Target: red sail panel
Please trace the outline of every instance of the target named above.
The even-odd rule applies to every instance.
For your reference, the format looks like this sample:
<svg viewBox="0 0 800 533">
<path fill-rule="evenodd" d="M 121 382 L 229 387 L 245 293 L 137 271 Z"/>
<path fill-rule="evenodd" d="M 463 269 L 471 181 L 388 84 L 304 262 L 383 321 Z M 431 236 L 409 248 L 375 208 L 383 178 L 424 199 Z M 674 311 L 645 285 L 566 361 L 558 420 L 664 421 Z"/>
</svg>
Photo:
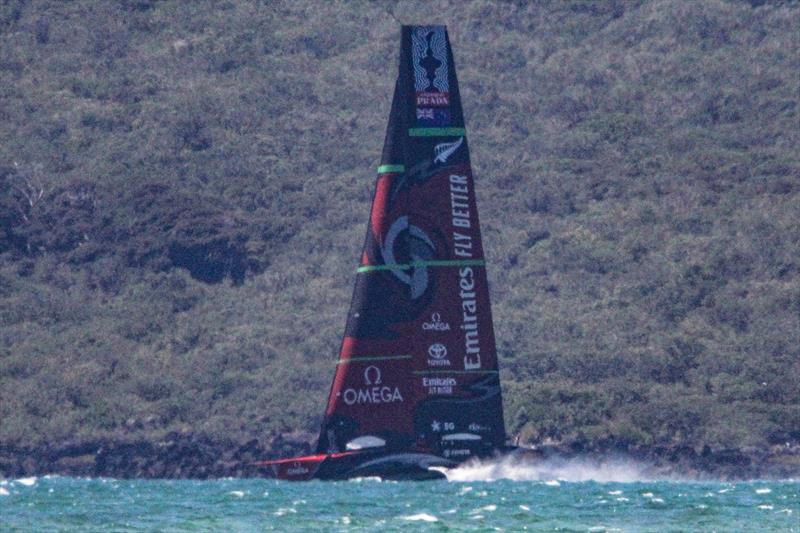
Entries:
<svg viewBox="0 0 800 533">
<path fill-rule="evenodd" d="M 402 449 L 417 446 L 456 460 L 486 453 L 504 445 L 505 432 L 489 296 L 473 180 L 455 69 L 445 28 L 440 26 L 409 26 L 403 28 L 400 68 L 362 259 L 336 373 L 323 424 L 318 451 L 337 451 L 366 442 Z"/>
</svg>

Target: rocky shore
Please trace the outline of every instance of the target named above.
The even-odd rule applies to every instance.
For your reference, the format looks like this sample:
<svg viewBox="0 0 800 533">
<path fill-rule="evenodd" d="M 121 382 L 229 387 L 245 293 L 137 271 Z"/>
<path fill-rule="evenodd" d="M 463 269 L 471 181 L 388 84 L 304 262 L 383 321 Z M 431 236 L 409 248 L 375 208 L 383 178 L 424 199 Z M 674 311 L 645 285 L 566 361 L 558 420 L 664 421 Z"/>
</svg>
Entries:
<svg viewBox="0 0 800 533">
<path fill-rule="evenodd" d="M 241 443 L 218 443 L 203 435 L 172 433 L 157 441 L 112 441 L 66 442 L 43 447 L 25 448 L 0 445 L 0 477 L 14 477 L 49 474 L 80 476 L 125 478 L 181 478 L 254 477 L 266 475 L 265 469 L 252 463 L 268 458 L 287 457 L 311 452 L 310 441 L 314 436 L 299 433 L 280 435 L 269 440 L 261 441 L 255 439 Z"/>
<path fill-rule="evenodd" d="M 314 435 L 299 432 L 279 435 L 268 439 L 236 443 L 218 443 L 200 434 L 170 434 L 157 441 L 108 441 L 66 442 L 38 448 L 24 448 L 0 445 L 0 479 L 50 474 L 77 476 L 128 478 L 178 478 L 259 477 L 270 475 L 265 468 L 253 464 L 260 460 L 311 453 Z M 800 477 L 800 446 L 775 446 L 768 449 L 698 450 L 688 447 L 633 449 L 610 445 L 592 447 L 577 443 L 566 445 L 529 446 L 516 456 L 522 461 L 562 460 L 619 461 L 631 460 L 645 465 L 654 476 L 696 479 L 783 479 Z"/>
</svg>

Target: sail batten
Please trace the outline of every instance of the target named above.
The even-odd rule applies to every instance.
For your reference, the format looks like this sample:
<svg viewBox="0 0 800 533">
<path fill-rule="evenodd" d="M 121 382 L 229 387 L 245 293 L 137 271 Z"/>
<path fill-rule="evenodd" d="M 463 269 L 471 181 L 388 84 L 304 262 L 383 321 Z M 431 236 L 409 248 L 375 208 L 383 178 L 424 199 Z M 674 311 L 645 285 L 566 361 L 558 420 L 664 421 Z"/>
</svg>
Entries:
<svg viewBox="0 0 800 533">
<path fill-rule="evenodd" d="M 505 439 L 499 376 L 485 264 L 467 138 L 454 63 L 447 32 L 443 26 L 403 26 L 400 64 L 363 252 L 356 272 L 354 293 L 317 448 L 317 453 L 340 453 L 359 439 L 380 439 L 388 450 L 423 450 L 434 455 L 459 461 L 489 453 L 503 446 Z"/>
<path fill-rule="evenodd" d="M 405 167 L 401 164 L 388 164 L 379 166 L 377 170 L 378 174 L 391 173 L 401 173 L 405 172 Z"/>
<path fill-rule="evenodd" d="M 411 137 L 456 137 L 464 136 L 466 133 L 464 128 L 410 128 L 408 132 Z"/>
</svg>

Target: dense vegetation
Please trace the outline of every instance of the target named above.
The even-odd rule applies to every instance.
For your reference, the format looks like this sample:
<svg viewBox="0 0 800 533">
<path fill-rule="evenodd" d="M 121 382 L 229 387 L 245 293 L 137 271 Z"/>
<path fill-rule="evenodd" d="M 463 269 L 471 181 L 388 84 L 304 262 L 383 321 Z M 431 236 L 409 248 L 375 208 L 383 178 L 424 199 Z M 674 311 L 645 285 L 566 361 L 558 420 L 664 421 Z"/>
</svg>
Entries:
<svg viewBox="0 0 800 533">
<path fill-rule="evenodd" d="M 223 443 L 317 428 L 332 373 L 366 219 L 395 73 L 400 23 L 443 22 L 449 26 L 460 77 L 486 243 L 509 431 L 527 441 L 644 447 L 747 448 L 800 442 L 800 146 L 798 94 L 800 8 L 791 2 L 720 0 L 608 1 L 343 3 L 333 2 L 77 2 L 8 0 L 0 9 L 0 445 L 28 445 L 65 441 L 157 439 L 171 431 L 193 432 Z"/>
</svg>

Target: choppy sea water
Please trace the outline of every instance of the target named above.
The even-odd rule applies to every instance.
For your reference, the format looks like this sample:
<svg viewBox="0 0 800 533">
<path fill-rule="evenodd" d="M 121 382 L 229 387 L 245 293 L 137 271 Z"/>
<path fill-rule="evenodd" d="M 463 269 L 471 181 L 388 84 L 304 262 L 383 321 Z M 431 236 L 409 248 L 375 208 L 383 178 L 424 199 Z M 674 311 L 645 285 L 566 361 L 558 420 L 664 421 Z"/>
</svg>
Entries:
<svg viewBox="0 0 800 533">
<path fill-rule="evenodd" d="M 638 468 L 623 464 L 587 464 L 572 462 L 522 467 L 518 465 L 486 464 L 450 471 L 448 481 L 418 482 L 391 482 L 369 479 L 335 482 L 291 483 L 265 479 L 179 480 L 131 480 L 75 478 L 52 476 L 0 481 L 0 531 L 157 531 L 161 532 L 340 531 L 649 531 L 661 533 L 672 531 L 800 531 L 800 481 L 768 481 L 726 482 L 650 479 Z"/>
</svg>

